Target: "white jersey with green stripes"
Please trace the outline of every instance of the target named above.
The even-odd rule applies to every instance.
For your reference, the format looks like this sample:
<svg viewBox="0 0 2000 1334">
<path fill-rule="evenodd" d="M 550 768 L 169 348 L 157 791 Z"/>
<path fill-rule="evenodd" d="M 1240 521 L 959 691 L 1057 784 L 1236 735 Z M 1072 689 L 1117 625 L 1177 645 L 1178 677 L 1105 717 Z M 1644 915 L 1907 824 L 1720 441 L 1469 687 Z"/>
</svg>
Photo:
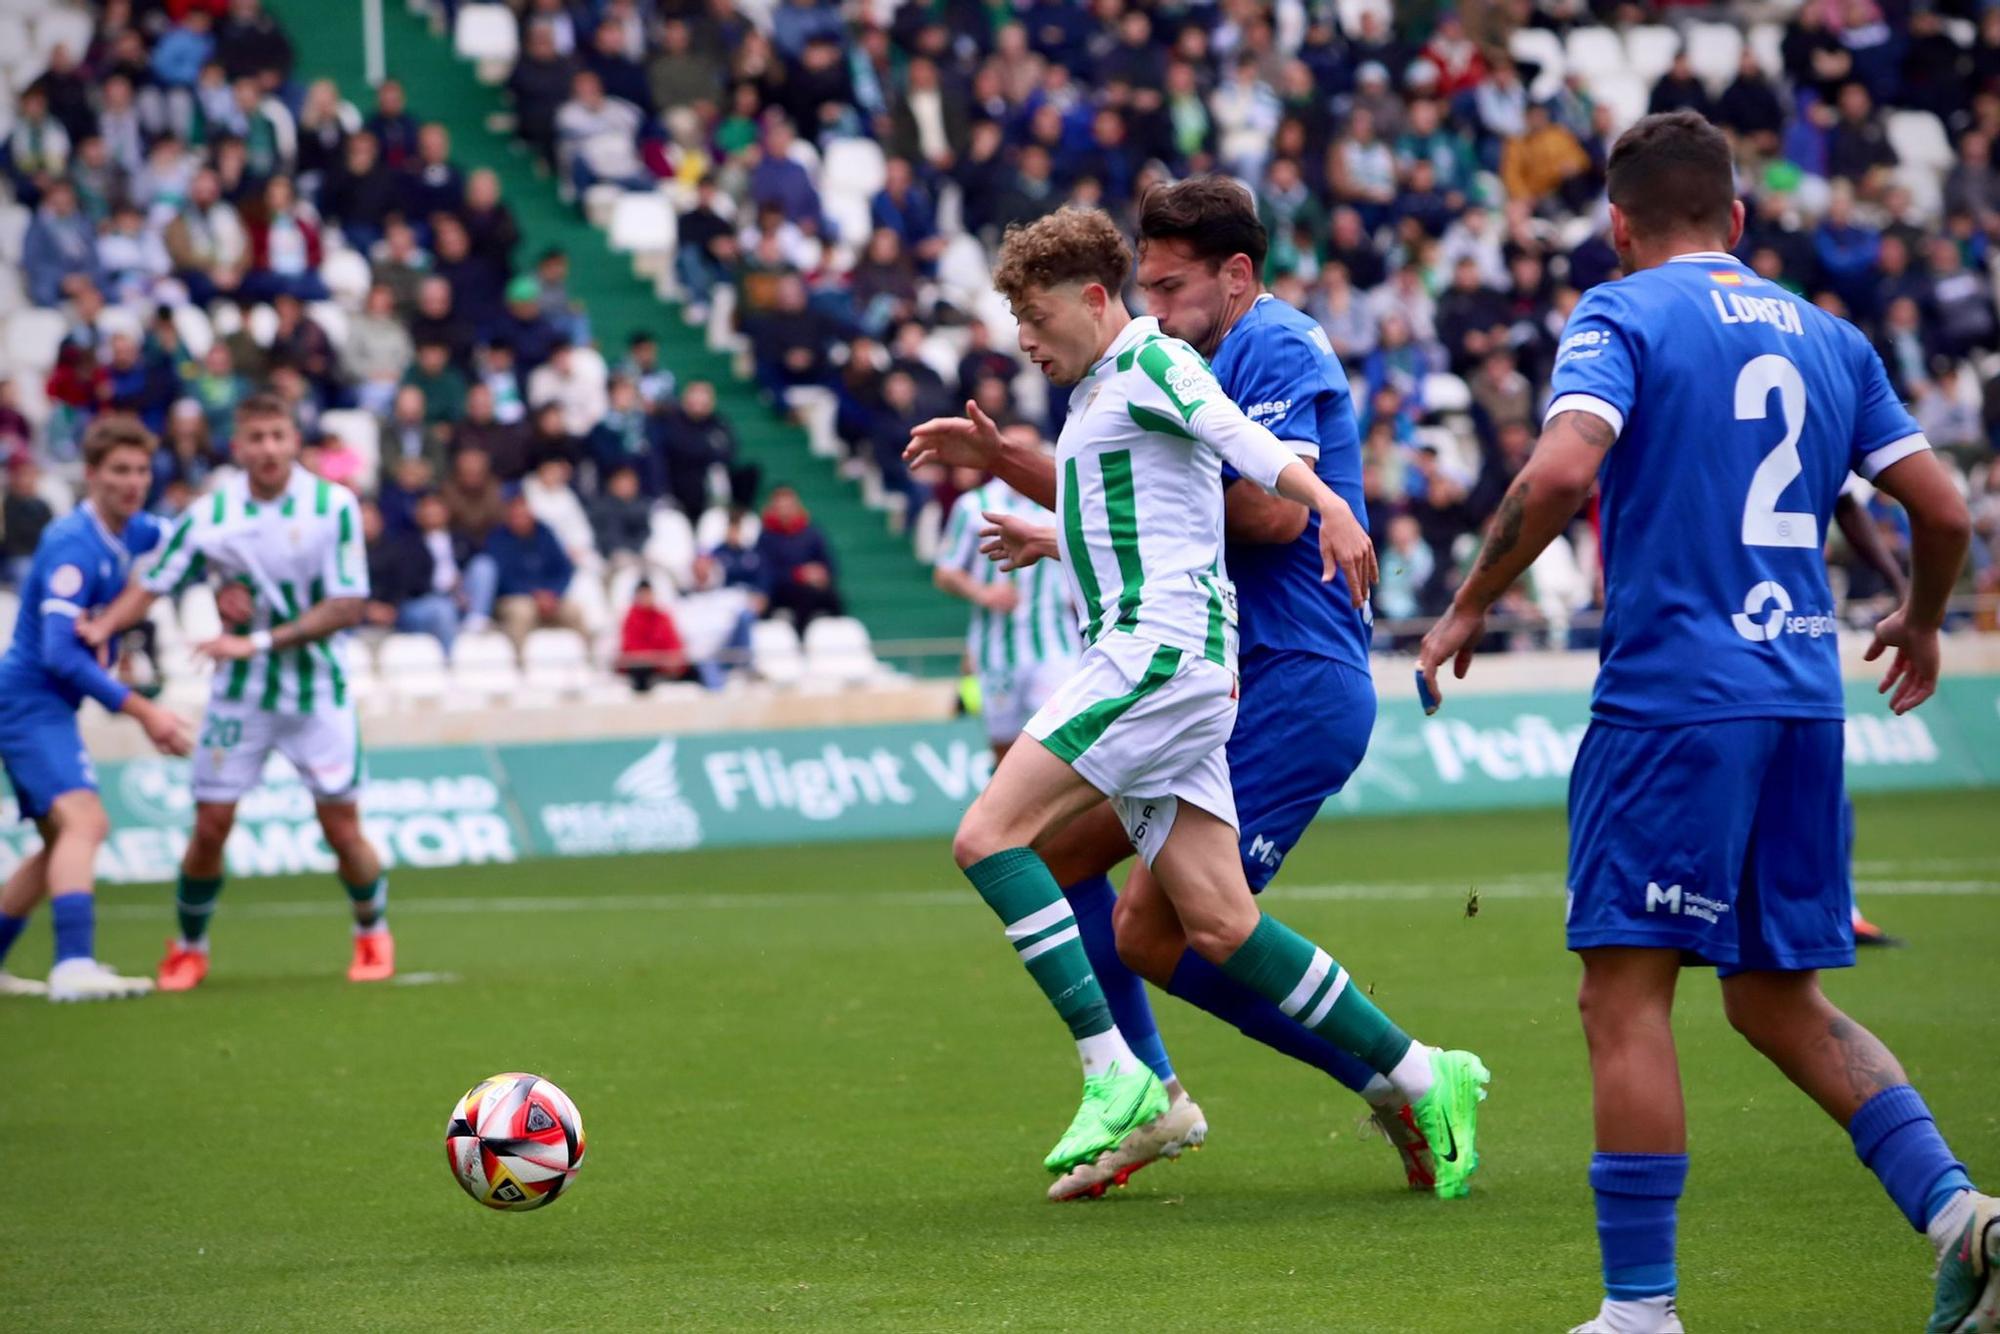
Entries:
<svg viewBox="0 0 2000 1334">
<path fill-rule="evenodd" d="M 228 628 L 239 635 L 269 629 L 299 617 L 308 607 L 327 599 L 367 597 L 369 585 L 358 504 L 352 492 L 296 466 L 281 497 L 263 502 L 252 496 L 246 474 L 231 470 L 213 490 L 192 502 L 152 561 L 142 566 L 141 581 L 154 594 L 170 594 L 190 583 L 212 577 L 245 583 L 256 596 L 253 621 Z M 213 700 L 246 703 L 267 711 L 299 715 L 346 707 L 350 702 L 343 635 L 220 665 L 210 691 Z"/>
<path fill-rule="evenodd" d="M 1013 613 L 999 613 L 976 605 L 972 606 L 966 646 L 975 672 L 983 678 L 998 678 L 1045 664 L 1072 660 L 1081 649 L 1077 615 L 1072 603 L 1069 582 L 1048 562 L 1039 562 L 1024 570 L 1006 571 L 979 551 L 984 513 L 1014 514 L 1041 523 L 1053 523 L 1054 515 L 997 478 L 958 498 L 949 516 L 934 563 L 937 568 L 962 571 L 983 585 L 1012 584 L 1019 597 Z"/>
<path fill-rule="evenodd" d="M 1187 343 L 1161 335 L 1156 319 L 1133 319 L 1074 390 L 1056 454 L 1060 548 L 1083 615 L 1085 637 L 1092 644 L 1114 629 L 1187 651 L 1235 671 L 1237 638 L 1234 590 L 1223 566 L 1223 461 L 1233 463 L 1244 476 L 1268 487 L 1294 455 L 1246 417 L 1220 390 L 1206 362 Z"/>
</svg>

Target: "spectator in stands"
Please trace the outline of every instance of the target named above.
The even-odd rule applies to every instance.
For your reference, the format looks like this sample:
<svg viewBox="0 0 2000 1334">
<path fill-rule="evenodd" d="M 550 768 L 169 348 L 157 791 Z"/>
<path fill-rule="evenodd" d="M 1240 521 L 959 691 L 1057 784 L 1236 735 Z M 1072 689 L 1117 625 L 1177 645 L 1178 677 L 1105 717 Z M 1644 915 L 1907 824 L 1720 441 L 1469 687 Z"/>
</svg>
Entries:
<svg viewBox="0 0 2000 1334">
<path fill-rule="evenodd" d="M 744 592 L 749 598 L 755 614 L 761 616 L 769 607 L 763 557 L 757 534 L 751 531 L 752 518 L 748 510 L 742 507 L 731 507 L 722 540 L 703 557 L 713 562 L 719 586 Z M 709 587 L 711 582 L 704 579 L 697 568 L 697 587 Z"/>
<path fill-rule="evenodd" d="M 1897 159 L 1878 116 L 1868 87 L 1856 80 L 1841 88 L 1838 99 L 1838 119 L 1827 139 L 1827 168 L 1829 176 L 1848 182 L 1863 198 L 1880 199 L 1887 170 L 1896 166 Z"/>
<path fill-rule="evenodd" d="M 622 622 L 616 669 L 627 677 L 638 692 L 645 693 L 659 680 L 691 681 L 699 679 L 671 616 L 658 602 L 654 589 L 649 582 L 641 581 L 634 590 L 633 601 Z"/>
<path fill-rule="evenodd" d="M 464 176 L 452 161 L 449 133 L 443 125 L 435 122 L 422 125 L 418 132 L 415 160 L 405 160 L 403 171 L 404 213 L 411 218 L 427 220 L 440 213 L 456 213 L 463 203 L 465 191 Z"/>
<path fill-rule="evenodd" d="M 266 350 L 271 362 L 289 364 L 310 380 L 322 399 L 330 398 L 336 386 L 338 354 L 326 330 L 307 315 L 304 305 L 296 295 L 285 291 L 275 295 L 271 303 L 277 318 Z"/>
<path fill-rule="evenodd" d="M 627 51 L 624 32 L 618 24 L 601 20 L 591 35 L 588 52 L 583 57 L 586 68 L 598 79 L 601 89 L 608 97 L 630 104 L 649 118 L 657 109 L 653 101 L 645 67 Z"/>
<path fill-rule="evenodd" d="M 528 374 L 526 398 L 531 409 L 539 415 L 542 409 L 552 406 L 559 410 L 562 433 L 580 442 L 589 436 L 608 410 L 607 383 L 602 358 L 593 351 L 581 351 L 565 338 L 554 343 L 548 360 Z"/>
<path fill-rule="evenodd" d="M 652 427 L 655 448 L 664 462 L 667 495 L 692 521 L 708 506 L 708 479 L 714 467 L 721 466 L 728 475 L 732 506 L 746 510 L 753 503 L 762 472 L 757 465 L 740 461 L 735 433 L 716 411 L 716 394 L 712 383 L 696 380 L 687 385 L 678 408 L 654 416 Z"/>
<path fill-rule="evenodd" d="M 430 258 L 418 244 L 414 228 L 398 216 L 392 215 L 385 221 L 382 241 L 372 248 L 372 281 L 388 287 L 394 295 L 398 318 L 412 319 L 419 313 L 422 284 L 430 272 Z M 443 306 L 448 308 L 450 304 L 449 284 L 444 287 Z"/>
<path fill-rule="evenodd" d="M 406 368 L 402 383 L 419 388 L 424 395 L 427 425 L 449 428 L 464 417 L 469 388 L 465 375 L 451 361 L 449 347 L 442 341 L 427 339 L 417 344 L 414 361 Z"/>
<path fill-rule="evenodd" d="M 323 218 L 340 226 L 348 243 L 364 252 L 381 239 L 388 216 L 403 207 L 397 176 L 381 159 L 379 146 L 373 134 L 363 131 L 350 136 L 343 145 L 338 163 L 327 171 L 317 196 Z"/>
<path fill-rule="evenodd" d="M 526 497 L 517 491 L 505 504 L 503 522 L 488 535 L 483 552 L 494 562 L 496 577 L 495 617 L 503 632 L 518 646 L 535 628 L 564 627 L 582 634 L 587 628 L 577 607 L 564 596 L 574 574 L 574 566 L 555 533 L 537 519 Z"/>
<path fill-rule="evenodd" d="M 505 290 L 506 309 L 487 330 L 483 340 L 491 344 L 504 344 L 510 349 L 517 376 L 525 381 L 552 356 L 557 346 L 567 342 L 567 334 L 542 312 L 540 287 L 533 276 L 521 275 L 510 282 Z"/>
<path fill-rule="evenodd" d="M 1555 198 L 1572 211 L 1587 204 L 1585 195 L 1591 192 L 1591 159 L 1573 133 L 1553 120 L 1546 105 L 1537 104 L 1526 109 L 1523 133 L 1508 139 L 1500 163 L 1501 180 L 1510 197 L 1540 206 Z"/>
<path fill-rule="evenodd" d="M 644 552 L 651 532 L 651 506 L 641 491 L 639 470 L 628 464 L 620 464 L 603 473 L 605 479 L 599 494 L 589 502 L 589 516 L 595 548 L 611 566 L 637 564 Z"/>
<path fill-rule="evenodd" d="M 1428 613 L 1425 597 L 1436 571 L 1435 555 L 1425 542 L 1418 521 L 1410 514 L 1399 514 L 1390 519 L 1383 543 L 1379 580 L 1373 597 L 1376 618 L 1392 621 L 1406 621 Z M 1392 644 L 1401 647 L 1412 635 L 1397 635 Z"/>
<path fill-rule="evenodd" d="M 765 591 L 771 612 L 786 611 L 801 630 L 819 615 L 843 615 L 843 604 L 836 587 L 832 554 L 823 534 L 813 524 L 794 487 L 781 485 L 773 489 L 764 512 L 757 547 Z"/>
<path fill-rule="evenodd" d="M 425 276 L 417 287 L 417 310 L 409 320 L 409 333 L 415 345 L 420 348 L 428 344 L 441 344 L 448 350 L 451 363 L 462 370 L 470 365 L 475 341 L 475 327 L 458 308 L 450 283 L 441 277 Z"/>
<path fill-rule="evenodd" d="M 923 161 L 932 171 L 949 171 L 967 153 L 971 142 L 970 112 L 963 94 L 941 80 L 936 62 L 925 56 L 915 56 L 906 68 L 904 88 L 894 100 L 888 146 L 894 155 L 910 162 Z"/>
<path fill-rule="evenodd" d="M 773 402 L 784 405 L 788 392 L 795 387 L 824 385 L 830 380 L 832 367 L 827 354 L 838 333 L 830 318 L 810 305 L 805 282 L 795 274 L 787 274 L 778 279 L 774 309 L 747 321 L 759 383 Z"/>
<path fill-rule="evenodd" d="M 449 475 L 438 491 L 446 504 L 453 533 L 473 550 L 484 550 L 487 539 L 500 523 L 506 509 L 506 498 L 492 461 L 478 449 L 460 449 L 451 459 Z"/>
<path fill-rule="evenodd" d="M 404 383 L 394 391 L 390 411 L 380 422 L 378 437 L 383 458 L 392 462 L 411 459 L 422 460 L 430 476 L 442 475 L 452 451 L 454 432 L 453 423 L 433 421 L 424 390 L 416 384 Z"/>
<path fill-rule="evenodd" d="M 1731 130 L 1758 160 L 1768 160 L 1778 153 L 1787 118 L 1785 105 L 1752 45 L 1746 42 L 1743 48 L 1737 76 L 1720 97 L 1714 117 L 1718 123 Z"/>
<path fill-rule="evenodd" d="M 928 271 L 933 269 L 945 244 L 938 230 L 935 206 L 928 191 L 918 183 L 907 159 L 893 156 L 886 162 L 884 187 L 871 201 L 871 216 L 874 228 L 890 230 L 900 241 L 904 250 Z"/>
<path fill-rule="evenodd" d="M 653 446 L 648 413 L 632 378 L 621 373 L 609 378 L 607 411 L 583 441 L 600 489 L 613 471 L 630 467 L 641 480 L 641 489 L 649 495 L 658 495 L 663 487 L 660 463 Z"/>
<path fill-rule="evenodd" d="M 239 289 L 243 298 L 264 299 L 283 293 L 307 300 L 323 300 L 329 295 L 317 272 L 323 257 L 323 246 L 316 220 L 295 196 L 290 178 L 276 175 L 264 187 L 262 216 L 249 227 L 249 269 Z"/>
<path fill-rule="evenodd" d="M 399 80 L 388 77 L 376 88 L 376 110 L 364 123 L 364 129 L 376 139 L 382 161 L 392 171 L 400 172 L 416 158 L 419 126 L 415 117 L 408 112 L 406 93 Z"/>
<path fill-rule="evenodd" d="M 378 284 L 369 289 L 362 312 L 350 318 L 346 341 L 340 351 L 341 367 L 354 388 L 357 405 L 377 415 L 384 415 L 395 396 L 397 387 L 412 364 L 415 352 L 406 327 L 395 315 L 393 294 L 388 287 Z"/>
<path fill-rule="evenodd" d="M 51 506 L 39 494 L 40 472 L 31 454 L 16 457 L 7 471 L 5 497 L 0 502 L 0 572 L 7 585 L 19 589 L 26 577 L 41 535 L 55 517 Z"/>
<path fill-rule="evenodd" d="M 1707 119 L 1716 119 L 1716 108 L 1705 86 L 1695 73 L 1688 52 L 1684 49 L 1676 53 L 1668 70 L 1653 86 L 1649 99 L 1648 114 L 1659 114 L 1684 109 L 1692 110 Z"/>
<path fill-rule="evenodd" d="M 706 309 L 717 286 L 728 282 L 740 255 L 735 229 L 719 209 L 720 191 L 714 176 L 704 176 L 698 184 L 696 206 L 679 216 L 675 257 L 676 273 L 689 298 L 689 315 L 705 321 Z"/>
<path fill-rule="evenodd" d="M 105 278 L 98 260 L 94 228 L 80 211 L 74 187 L 64 179 L 50 181 L 23 239 L 21 262 L 30 298 L 36 306 L 53 307 L 75 292 L 81 283 L 102 289 Z"/>
<path fill-rule="evenodd" d="M 109 340 L 109 356 L 104 365 L 105 377 L 100 384 L 99 409 L 135 415 L 154 433 L 164 430 L 168 409 L 180 395 L 180 380 L 175 370 L 156 350 L 148 349 L 137 332 L 121 328 L 113 331 Z"/>
<path fill-rule="evenodd" d="M 518 133 L 551 164 L 556 160 L 556 123 L 558 111 L 570 97 L 576 75 L 583 69 L 574 57 L 559 49 L 553 26 L 543 21 L 526 24 L 523 54 L 513 70 L 508 83 L 514 99 Z"/>
<path fill-rule="evenodd" d="M 476 451 L 485 455 L 492 469 L 498 476 L 511 478 L 523 475 L 529 469 L 532 432 L 524 415 L 516 415 L 513 421 L 502 421 L 496 412 L 496 397 L 491 384 L 480 380 L 467 389 L 464 417 L 452 425 L 452 439 L 455 449 Z"/>
<path fill-rule="evenodd" d="M 628 336 L 626 356 L 618 368 L 619 374 L 629 380 L 634 387 L 641 410 L 648 413 L 671 401 L 676 387 L 675 374 L 660 364 L 658 339 L 646 330 L 636 330 Z"/>
<path fill-rule="evenodd" d="M 1957 244 L 1945 236 L 1932 241 L 1929 254 L 1931 285 L 1929 312 L 1937 346 L 1950 355 L 1963 356 L 1974 350 L 1993 351 L 2000 333 L 1990 281 L 1981 273 L 1968 269 Z"/>
<path fill-rule="evenodd" d="M 293 71 L 294 53 L 290 40 L 279 23 L 263 11 L 261 0 L 230 0 L 227 16 L 216 29 L 216 54 L 231 79 L 252 78 L 273 88 L 288 80 Z"/>
<path fill-rule="evenodd" d="M 765 118 L 761 149 L 748 181 L 748 199 L 759 208 L 775 206 L 786 220 L 814 233 L 824 231 L 820 200 L 810 175 L 804 166 L 791 155 L 797 138 L 792 125 L 782 114 L 773 113 Z"/>
<path fill-rule="evenodd" d="M 488 325 L 499 315 L 507 273 L 473 251 L 469 235 L 461 222 L 451 214 L 439 213 L 432 219 L 432 272 L 452 285 L 455 306 L 475 327 Z"/>
<path fill-rule="evenodd" d="M 548 527 L 556 536 L 573 566 L 588 573 L 596 573 L 603 568 L 604 558 L 597 548 L 590 516 L 573 486 L 574 467 L 567 456 L 544 454 L 537 459 L 534 469 L 521 481 L 521 490 L 537 520 Z"/>
<path fill-rule="evenodd" d="M 501 199 L 499 178 L 493 170 L 480 167 L 467 176 L 465 201 L 457 216 L 467 235 L 471 253 L 483 261 L 492 272 L 503 277 L 511 272 L 521 233 L 510 207 Z"/>
<path fill-rule="evenodd" d="M 645 70 L 648 89 L 654 106 L 661 108 L 693 107 L 706 118 L 711 116 L 718 105 L 722 88 L 720 63 L 710 55 L 694 50 L 688 19 L 669 14 L 660 25 L 657 50 L 651 55 Z"/>
<path fill-rule="evenodd" d="M 1936 446 L 1947 449 L 1968 449 L 1979 445 L 1986 439 L 1978 388 L 1963 372 L 1960 363 L 1952 357 L 1940 354 L 1931 360 L 1929 379 L 1917 386 L 1912 412 L 1925 436 Z"/>
<path fill-rule="evenodd" d="M 574 75 L 570 98 L 559 108 L 554 122 L 559 162 L 571 186 L 579 196 L 595 184 L 604 183 L 635 190 L 650 188 L 651 180 L 640 158 L 638 140 L 645 117 L 641 108 L 624 99 L 607 95 L 598 74 L 585 68 Z"/>
<path fill-rule="evenodd" d="M 457 632 L 458 611 L 451 598 L 433 590 L 434 561 L 422 534 L 386 528 L 380 506 L 366 499 L 361 503 L 362 525 L 368 564 L 369 599 L 364 610 L 364 624 L 380 629 L 434 636 L 448 655 Z"/>
</svg>

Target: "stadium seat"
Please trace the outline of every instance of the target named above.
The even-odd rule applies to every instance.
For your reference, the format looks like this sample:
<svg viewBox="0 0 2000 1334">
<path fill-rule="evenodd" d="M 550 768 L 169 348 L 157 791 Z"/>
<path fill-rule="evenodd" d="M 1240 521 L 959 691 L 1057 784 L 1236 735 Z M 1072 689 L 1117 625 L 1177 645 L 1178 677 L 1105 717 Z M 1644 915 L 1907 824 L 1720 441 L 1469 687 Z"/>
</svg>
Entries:
<svg viewBox="0 0 2000 1334">
<path fill-rule="evenodd" d="M 982 295 L 992 290 L 990 270 L 984 246 L 973 236 L 961 235 L 948 242 L 940 255 L 937 276 L 947 298 L 963 308 L 972 304 Z"/>
<path fill-rule="evenodd" d="M 807 675 L 812 680 L 851 684 L 873 679 L 881 673 L 881 665 L 875 658 L 868 632 L 862 622 L 852 617 L 819 617 L 808 626 L 804 639 Z"/>
<path fill-rule="evenodd" d="M 508 698 L 520 686 L 522 676 L 512 643 L 503 635 L 491 632 L 461 634 L 454 642 L 450 663 L 453 688 L 453 700 L 469 707 L 480 707 L 490 700 Z"/>
<path fill-rule="evenodd" d="M 834 236 L 841 245 L 857 250 L 864 247 L 871 234 L 873 225 L 870 200 L 866 197 L 846 192 L 828 191 L 822 195 L 822 209 L 833 225 Z"/>
<path fill-rule="evenodd" d="M 344 349 L 350 328 L 347 313 L 338 303 L 329 300 L 310 303 L 305 311 L 308 317 L 326 333 L 336 352 Z"/>
<path fill-rule="evenodd" d="M 19 599 L 17 594 L 10 590 L 0 590 L 0 641 L 10 642 L 19 610 Z"/>
<path fill-rule="evenodd" d="M 608 227 L 608 244 L 612 250 L 632 255 L 634 272 L 640 277 L 655 280 L 671 271 L 677 240 L 677 216 L 666 197 L 657 191 L 623 193 L 611 209 Z"/>
<path fill-rule="evenodd" d="M 1695 23 L 1690 26 L 1687 35 L 1687 50 L 1694 73 L 1702 79 L 1712 93 L 1719 94 L 1737 77 L 1744 41 L 1743 33 L 1736 25 L 1725 23 Z"/>
<path fill-rule="evenodd" d="M 492 3 L 463 4 L 458 11 L 453 32 L 454 52 L 460 59 L 474 62 L 481 82 L 489 84 L 505 83 L 519 55 L 519 29 L 514 13 L 504 4 Z"/>
<path fill-rule="evenodd" d="M 1518 63 L 1536 66 L 1536 74 L 1528 91 L 1534 100 L 1545 100 L 1555 94 L 1563 84 L 1568 66 L 1566 53 L 1561 39 L 1551 30 L 1534 28 L 1519 28 L 1509 38 L 1509 52 Z"/>
<path fill-rule="evenodd" d="M 1445 413 L 1470 411 L 1473 401 L 1470 388 L 1462 378 L 1450 372 L 1437 372 L 1426 376 L 1422 385 L 1421 402 L 1426 413 Z"/>
<path fill-rule="evenodd" d="M 245 316 L 244 326 L 252 341 L 261 348 L 269 348 L 275 339 L 279 321 L 275 309 L 268 304 L 259 304 L 252 307 Z"/>
<path fill-rule="evenodd" d="M 1631 72 L 1620 70 L 1594 78 L 1590 87 L 1594 97 L 1611 108 L 1614 133 L 1621 132 L 1646 114 L 1650 101 L 1650 89 L 1646 82 Z"/>
<path fill-rule="evenodd" d="M 1784 62 L 1782 50 L 1784 38 L 1784 27 L 1776 22 L 1763 22 L 1752 25 L 1748 31 L 1748 41 L 1765 73 L 1775 78 L 1784 75 Z"/>
<path fill-rule="evenodd" d="M 26 67 L 36 59 L 33 44 L 25 18 L 18 13 L 0 13 L 0 65 L 14 72 L 15 76 L 9 81 L 16 87 L 24 86 L 33 80 Z"/>
<path fill-rule="evenodd" d="M 172 307 L 171 318 L 181 343 L 191 357 L 198 360 L 206 355 L 215 340 L 214 329 L 207 313 L 201 307 L 190 303 Z"/>
<path fill-rule="evenodd" d="M 1885 128 L 1889 142 L 1902 166 L 1925 168 L 1941 174 L 1953 166 L 1957 158 L 1942 123 L 1932 112 L 1921 110 L 1890 111 L 1885 119 Z"/>
<path fill-rule="evenodd" d="M 338 437 L 360 456 L 361 466 L 356 479 L 357 488 L 364 493 L 373 491 L 380 472 L 380 424 L 373 415 L 362 409 L 334 409 L 323 412 L 320 418 L 320 427 L 324 433 Z"/>
<path fill-rule="evenodd" d="M 377 659 L 379 676 L 398 699 L 413 704 L 435 704 L 446 698 L 450 691 L 451 681 L 443 648 L 439 641 L 430 635 L 397 633 L 390 635 L 382 642 Z"/>
<path fill-rule="evenodd" d="M 782 620 L 759 621 L 751 631 L 751 665 L 755 673 L 763 679 L 777 685 L 793 685 L 804 675 L 805 665 L 798 634 L 790 623 Z"/>
<path fill-rule="evenodd" d="M 1649 86 L 1665 74 L 1682 48 L 1681 37 L 1671 28 L 1660 25 L 1636 25 L 1626 31 L 1625 45 L 1628 68 Z"/>
<path fill-rule="evenodd" d="M 37 61 L 45 67 L 49 55 L 58 45 L 66 47 L 73 60 L 81 62 L 89 51 L 95 27 L 93 15 L 82 9 L 51 7 L 38 14 L 34 20 L 34 49 Z"/>
<path fill-rule="evenodd" d="M 1565 45 L 1568 68 L 1582 74 L 1587 82 L 1594 86 L 1596 80 L 1605 76 L 1625 72 L 1627 68 L 1626 49 L 1612 30 L 1603 27 L 1585 26 L 1574 28 L 1568 33 Z"/>
<path fill-rule="evenodd" d="M 18 264 L 21 258 L 23 241 L 27 230 L 32 221 L 32 211 L 19 203 L 0 204 L 0 261 L 10 265 Z"/>
<path fill-rule="evenodd" d="M 53 367 L 62 342 L 67 332 L 67 322 L 61 311 L 35 308 L 15 311 L 7 321 L 5 355 L 6 364 L 18 371 L 27 370 L 44 373 Z"/>
<path fill-rule="evenodd" d="M 709 551 L 720 545 L 727 533 L 729 518 L 728 507 L 718 505 L 710 508 L 701 515 L 694 529 L 697 549 L 704 552 Z M 747 513 L 745 521 L 747 526 L 748 540 L 754 542 L 761 529 L 761 522 L 754 513 Z"/>
<path fill-rule="evenodd" d="M 546 628 L 531 631 L 524 642 L 522 659 L 524 682 L 532 690 L 567 695 L 582 693 L 594 678 L 587 642 L 581 635 L 568 629 Z"/>
<path fill-rule="evenodd" d="M 884 187 L 886 180 L 886 157 L 881 145 L 873 139 L 851 138 L 832 139 L 828 144 L 822 164 L 822 190 L 857 194 L 869 200 Z"/>
<path fill-rule="evenodd" d="M 27 307 L 27 297 L 18 267 L 0 260 L 0 319 Z"/>
<path fill-rule="evenodd" d="M 373 279 L 367 258 L 350 248 L 328 254 L 320 266 L 319 275 L 335 301 L 343 308 L 351 312 L 360 312 Z"/>
</svg>

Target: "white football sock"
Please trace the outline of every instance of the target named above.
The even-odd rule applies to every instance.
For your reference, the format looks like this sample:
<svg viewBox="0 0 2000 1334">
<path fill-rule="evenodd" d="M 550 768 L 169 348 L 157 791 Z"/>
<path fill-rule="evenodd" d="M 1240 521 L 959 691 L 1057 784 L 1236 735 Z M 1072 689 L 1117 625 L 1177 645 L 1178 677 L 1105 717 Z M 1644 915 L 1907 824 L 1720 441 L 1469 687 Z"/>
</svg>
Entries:
<svg viewBox="0 0 2000 1334">
<path fill-rule="evenodd" d="M 1653 1334 L 1667 1327 L 1669 1321 L 1675 1318 L 1675 1297 L 1670 1294 L 1640 1299 L 1622 1300 L 1604 1299 L 1597 1319 L 1617 1334 Z"/>
<path fill-rule="evenodd" d="M 1415 1105 L 1430 1089 L 1434 1081 L 1430 1058 L 1434 1049 L 1413 1040 L 1408 1050 L 1386 1078 L 1405 1102 Z"/>
<path fill-rule="evenodd" d="M 1076 1040 L 1085 1078 L 1089 1078 L 1108 1073 L 1115 1065 L 1128 1074 L 1144 1067 L 1115 1026 L 1105 1032 Z"/>
</svg>

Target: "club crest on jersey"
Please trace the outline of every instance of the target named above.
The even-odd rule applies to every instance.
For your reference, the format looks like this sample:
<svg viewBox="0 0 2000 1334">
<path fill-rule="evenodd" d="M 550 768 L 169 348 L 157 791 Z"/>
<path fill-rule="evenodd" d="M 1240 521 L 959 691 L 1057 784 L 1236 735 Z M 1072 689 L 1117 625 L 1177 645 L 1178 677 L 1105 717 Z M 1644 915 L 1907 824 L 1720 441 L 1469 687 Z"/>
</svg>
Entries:
<svg viewBox="0 0 2000 1334">
<path fill-rule="evenodd" d="M 83 582 L 83 574 L 79 566 L 67 564 L 57 568 L 49 577 L 48 588 L 51 595 L 61 598 L 73 597 L 82 590 Z"/>
</svg>

